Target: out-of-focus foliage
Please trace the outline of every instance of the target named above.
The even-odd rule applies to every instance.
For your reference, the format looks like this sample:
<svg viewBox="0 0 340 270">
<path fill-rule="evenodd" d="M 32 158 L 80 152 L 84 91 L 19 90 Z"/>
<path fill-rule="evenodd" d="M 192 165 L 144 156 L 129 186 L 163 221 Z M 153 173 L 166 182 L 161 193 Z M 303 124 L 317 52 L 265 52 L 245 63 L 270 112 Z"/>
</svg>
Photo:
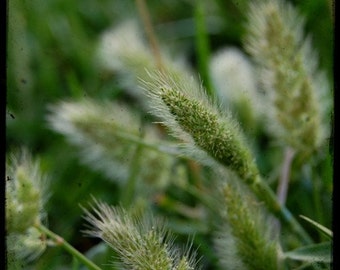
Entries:
<svg viewBox="0 0 340 270">
<path fill-rule="evenodd" d="M 106 103 L 118 101 L 129 105 L 136 113 L 140 126 L 155 121 L 128 89 L 131 85 L 123 84 L 119 73 L 104 68 L 98 60 L 98 48 L 104 32 L 130 19 L 137 21 L 141 32 L 141 37 L 145 37 L 135 2 L 131 0 L 78 0 L 74 1 L 64 0 L 10 0 L 8 6 L 6 133 L 6 153 L 10 153 L 23 146 L 27 147 L 33 154 L 39 156 L 42 170 L 49 173 L 52 180 L 49 184 L 50 196 L 46 204 L 46 210 L 49 228 L 61 235 L 80 251 L 93 256 L 97 240 L 84 237 L 80 231 L 84 229 L 83 212 L 79 205 L 86 205 L 92 196 L 109 204 L 118 205 L 126 192 L 120 183 L 89 167 L 79 157 L 79 148 L 68 143 L 65 138 L 51 129 L 46 118 L 49 106 L 63 100 L 79 100 L 86 98 Z M 192 237 L 194 246 L 197 251 L 204 269 L 218 269 L 216 253 L 211 249 L 214 235 L 210 229 L 219 221 L 214 215 L 206 216 L 203 205 L 212 205 L 210 194 L 215 187 L 209 170 L 180 157 L 175 162 L 171 159 L 166 165 L 169 170 L 169 178 L 176 178 L 158 188 L 147 201 L 148 189 L 144 187 L 144 195 L 133 201 L 135 209 L 151 208 L 156 214 L 168 218 L 167 225 L 176 235 L 179 243 L 186 244 L 188 237 Z M 323 153 L 308 166 L 300 168 L 299 164 L 292 164 L 292 174 L 287 205 L 294 215 L 302 214 L 331 229 L 332 159 L 332 144 L 329 153 Z M 198 71 L 198 58 L 195 47 L 194 0 L 152 0 L 147 2 L 156 33 L 162 48 L 170 57 L 179 57 L 194 73 Z M 216 1 L 203 1 L 211 55 L 225 47 L 236 47 L 245 53 L 242 43 L 247 20 L 246 12 L 248 1 Z M 307 1 L 291 1 L 306 18 L 306 33 L 310 33 L 320 64 L 320 68 L 325 71 L 331 86 L 333 81 L 333 23 L 331 1 L 321 0 Z M 255 129 L 251 147 L 255 150 L 258 167 L 271 186 L 275 189 L 283 150 L 269 143 L 269 138 L 261 125 Z M 31 269 L 70 269 L 72 257 L 57 248 L 48 248 Z M 317 243 L 325 240 L 324 236 L 302 222 Z M 101 253 L 98 264 L 112 260 L 110 252 L 106 257 Z M 293 247 L 296 239 L 287 236 L 286 244 Z M 149 166 L 161 166 L 157 155 Z M 125 166 L 133 166 L 133 161 L 126 159 L 121 159 Z M 166 135 L 161 127 L 157 126 L 161 135 L 156 139 L 163 139 Z"/>
</svg>

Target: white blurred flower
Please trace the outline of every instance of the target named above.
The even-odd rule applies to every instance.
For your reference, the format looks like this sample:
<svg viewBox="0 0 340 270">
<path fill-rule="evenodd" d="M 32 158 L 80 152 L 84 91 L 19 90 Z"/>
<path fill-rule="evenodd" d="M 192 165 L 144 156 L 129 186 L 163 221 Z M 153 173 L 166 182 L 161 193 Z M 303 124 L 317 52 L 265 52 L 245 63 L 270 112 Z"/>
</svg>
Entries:
<svg viewBox="0 0 340 270">
<path fill-rule="evenodd" d="M 223 104 L 234 106 L 232 104 L 246 101 L 250 103 L 255 109 L 259 102 L 259 95 L 257 87 L 257 82 L 255 78 L 255 70 L 251 62 L 241 50 L 233 47 L 226 47 L 216 52 L 211 58 L 210 67 L 211 75 L 217 91 L 217 94 Z M 260 112 L 256 111 L 254 112 L 258 113 Z"/>
<path fill-rule="evenodd" d="M 126 92 L 138 100 L 142 108 L 147 111 L 149 110 L 148 103 L 148 99 L 143 91 L 138 86 L 138 79 L 146 80 L 149 77 L 147 71 L 154 71 L 158 69 L 154 56 L 144 40 L 141 34 L 143 30 L 139 29 L 137 22 L 132 20 L 128 20 L 118 25 L 116 25 L 103 33 L 99 42 L 97 54 L 99 65 L 103 69 L 118 75 L 118 80 Z M 186 75 L 194 77 L 192 72 L 180 56 L 170 56 L 162 50 L 161 51 L 162 63 L 165 69 L 170 71 L 175 74 L 182 75 L 182 73 L 186 79 Z"/>
<path fill-rule="evenodd" d="M 126 21 L 117 26 L 109 29 L 104 32 L 101 37 L 98 48 L 98 58 L 100 62 L 105 68 L 118 71 L 126 69 L 130 59 L 134 59 L 137 63 L 144 64 L 151 64 L 152 55 L 147 47 L 142 41 L 141 31 L 138 30 L 138 26 L 136 22 L 132 21 Z"/>
<path fill-rule="evenodd" d="M 232 47 L 226 47 L 216 52 L 211 58 L 209 66 L 212 80 L 215 87 L 219 103 L 227 110 L 231 110 L 238 118 L 244 128 L 249 130 L 254 128 L 263 115 L 263 98 L 259 92 L 256 78 L 255 77 L 255 70 L 252 64 L 245 54 L 239 49 Z"/>
</svg>

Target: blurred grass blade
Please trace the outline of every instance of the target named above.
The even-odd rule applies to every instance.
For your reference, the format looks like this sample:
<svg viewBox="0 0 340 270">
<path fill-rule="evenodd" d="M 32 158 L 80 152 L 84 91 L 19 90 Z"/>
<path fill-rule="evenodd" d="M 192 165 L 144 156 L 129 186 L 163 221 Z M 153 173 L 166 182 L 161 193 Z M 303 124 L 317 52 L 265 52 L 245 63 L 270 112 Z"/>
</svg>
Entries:
<svg viewBox="0 0 340 270">
<path fill-rule="evenodd" d="M 203 1 L 197 1 L 195 5 L 195 11 L 194 18 L 195 16 L 196 38 L 196 52 L 198 59 L 198 67 L 201 78 L 205 87 L 206 92 L 209 97 L 214 98 L 214 93 L 208 69 L 208 63 L 210 55 L 210 50 L 209 39 L 206 28 L 205 15 L 205 9 Z"/>
<path fill-rule="evenodd" d="M 332 262 L 331 253 L 331 241 L 330 241 L 328 242 L 327 242 L 305 246 L 301 248 L 296 249 L 292 251 L 288 252 L 285 253 L 285 257 L 290 259 L 302 261 L 317 262 L 321 262 L 328 263 Z"/>
<path fill-rule="evenodd" d="M 301 218 L 305 220 L 309 223 L 315 227 L 316 227 L 316 229 L 324 234 L 331 239 L 333 238 L 333 232 L 327 228 L 320 224 L 316 222 L 305 216 L 301 215 L 300 216 Z"/>
</svg>

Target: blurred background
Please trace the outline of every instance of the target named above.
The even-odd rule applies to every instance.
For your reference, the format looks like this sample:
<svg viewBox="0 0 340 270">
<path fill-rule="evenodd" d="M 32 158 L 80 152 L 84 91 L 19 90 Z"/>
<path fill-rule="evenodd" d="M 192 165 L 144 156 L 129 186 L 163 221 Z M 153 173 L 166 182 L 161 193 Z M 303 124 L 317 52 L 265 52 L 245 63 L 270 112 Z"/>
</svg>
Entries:
<svg viewBox="0 0 340 270">
<path fill-rule="evenodd" d="M 101 174 L 90 169 L 79 161 L 77 150 L 68 144 L 64 137 L 51 130 L 46 123 L 47 106 L 61 100 L 75 100 L 87 97 L 103 100 L 121 99 L 132 103 L 136 102 L 126 95 L 114 74 L 106 72 L 99 67 L 95 58 L 101 35 L 105 31 L 130 18 L 141 22 L 135 1 L 129 0 L 47 0 L 10 0 L 8 4 L 7 75 L 6 124 L 6 153 L 24 146 L 41 159 L 43 171 L 50 175 L 50 198 L 47 205 L 47 223 L 50 229 L 63 237 L 82 252 L 86 252 L 99 241 L 84 237 L 81 232 L 84 228 L 83 213 L 79 205 L 86 205 L 92 195 L 110 204 L 118 204 L 119 186 L 114 181 L 109 181 Z M 148 0 L 147 3 L 156 34 L 161 46 L 165 46 L 171 52 L 181 56 L 191 66 L 194 71 L 199 72 L 195 41 L 195 1 L 183 0 Z M 224 46 L 233 46 L 242 49 L 242 39 L 246 18 L 244 11 L 248 0 L 232 1 L 213 0 L 203 2 L 208 38 L 211 54 Z M 304 1 L 291 1 L 306 18 L 306 33 L 311 34 L 314 46 L 319 55 L 321 69 L 325 70 L 330 82 L 333 82 L 333 26 L 332 7 L 329 0 L 316 0 Z M 36 263 L 35 269 L 70 269 L 71 257 L 59 248 L 49 248 Z M 209 237 L 203 233 L 198 235 L 196 244 L 200 245 L 199 254 L 205 257 L 203 261 L 207 269 L 214 269 L 215 264 L 213 255 L 209 249 Z M 309 207 L 313 204 L 308 197 L 310 186 L 299 187 L 292 194 L 291 204 L 294 205 L 294 197 L 305 201 L 306 209 L 300 209 L 305 215 L 313 217 L 314 210 Z M 322 188 L 326 203 L 323 207 L 330 210 L 332 184 L 331 169 L 324 170 L 326 183 Z M 323 214 L 323 225 L 331 227 L 331 211 Z M 189 235 L 196 232 L 194 228 L 182 234 Z"/>
</svg>

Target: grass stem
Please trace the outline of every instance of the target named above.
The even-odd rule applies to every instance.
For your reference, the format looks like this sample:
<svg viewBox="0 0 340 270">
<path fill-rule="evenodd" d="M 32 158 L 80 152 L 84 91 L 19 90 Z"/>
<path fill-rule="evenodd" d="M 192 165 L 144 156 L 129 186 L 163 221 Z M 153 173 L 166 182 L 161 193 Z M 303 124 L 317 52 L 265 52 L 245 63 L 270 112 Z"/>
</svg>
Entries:
<svg viewBox="0 0 340 270">
<path fill-rule="evenodd" d="M 48 229 L 44 225 L 40 224 L 36 224 L 35 227 L 43 233 L 45 234 L 53 240 L 57 246 L 59 246 L 65 249 L 65 250 L 79 261 L 85 265 L 88 269 L 95 270 L 101 270 L 101 268 L 96 265 L 91 261 L 88 259 L 81 253 L 77 250 L 61 237 Z"/>
<path fill-rule="evenodd" d="M 196 38 L 196 50 L 198 66 L 200 75 L 206 90 L 208 96 L 214 99 L 214 93 L 209 73 L 208 65 L 210 56 L 209 39 L 207 34 L 205 17 L 204 10 L 203 1 L 198 0 L 195 5 L 195 11 L 194 18 L 195 16 Z"/>
<path fill-rule="evenodd" d="M 141 17 L 148 40 L 153 54 L 156 62 L 156 65 L 159 70 L 163 70 L 163 66 L 161 54 L 157 39 L 155 33 L 154 35 L 154 30 L 152 24 L 149 12 L 146 4 L 144 0 L 136 0 L 136 4 Z"/>
<path fill-rule="evenodd" d="M 304 229 L 287 208 L 279 202 L 276 195 L 268 185 L 259 176 L 251 185 L 250 187 L 257 196 L 257 197 L 262 199 L 272 213 L 283 220 L 292 230 L 294 232 L 298 235 L 305 244 L 310 244 L 314 242 Z"/>
</svg>

